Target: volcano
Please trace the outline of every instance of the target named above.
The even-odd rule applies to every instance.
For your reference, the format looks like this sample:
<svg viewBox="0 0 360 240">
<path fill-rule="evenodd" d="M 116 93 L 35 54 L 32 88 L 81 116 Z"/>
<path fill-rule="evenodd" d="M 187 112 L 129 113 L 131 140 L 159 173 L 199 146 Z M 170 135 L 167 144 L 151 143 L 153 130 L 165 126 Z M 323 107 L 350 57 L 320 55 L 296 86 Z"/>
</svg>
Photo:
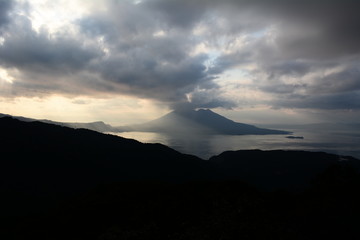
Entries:
<svg viewBox="0 0 360 240">
<path fill-rule="evenodd" d="M 127 126 L 117 127 L 118 131 L 123 132 L 139 131 L 140 132 L 155 132 L 175 134 L 195 134 L 199 133 L 204 134 L 239 135 L 259 135 L 282 134 L 292 134 L 289 132 L 285 131 L 260 128 L 247 124 L 235 122 L 208 109 L 201 109 L 197 110 L 193 110 L 173 111 L 159 118 L 146 123 Z"/>
</svg>

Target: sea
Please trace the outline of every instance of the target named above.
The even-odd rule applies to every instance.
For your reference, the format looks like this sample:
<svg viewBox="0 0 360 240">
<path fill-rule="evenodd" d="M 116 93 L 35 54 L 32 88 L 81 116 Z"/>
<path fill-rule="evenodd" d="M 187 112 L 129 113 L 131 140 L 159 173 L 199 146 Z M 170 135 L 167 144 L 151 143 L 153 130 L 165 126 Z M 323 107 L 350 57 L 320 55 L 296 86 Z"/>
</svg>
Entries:
<svg viewBox="0 0 360 240">
<path fill-rule="evenodd" d="M 281 128 L 284 130 L 292 132 L 292 135 L 202 135 L 202 134 L 187 136 L 189 135 L 174 135 L 161 133 L 145 132 L 133 132 L 109 133 L 122 137 L 134 139 L 144 143 L 160 143 L 168 146 L 182 153 L 194 155 L 204 159 L 208 159 L 225 151 L 236 150 L 248 150 L 252 149 L 269 150 L 294 150 L 319 151 L 337 154 L 344 156 L 351 156 L 360 159 L 360 130 L 353 130 L 305 129 L 301 129 Z M 286 138 L 292 136 L 297 138 Z"/>
</svg>

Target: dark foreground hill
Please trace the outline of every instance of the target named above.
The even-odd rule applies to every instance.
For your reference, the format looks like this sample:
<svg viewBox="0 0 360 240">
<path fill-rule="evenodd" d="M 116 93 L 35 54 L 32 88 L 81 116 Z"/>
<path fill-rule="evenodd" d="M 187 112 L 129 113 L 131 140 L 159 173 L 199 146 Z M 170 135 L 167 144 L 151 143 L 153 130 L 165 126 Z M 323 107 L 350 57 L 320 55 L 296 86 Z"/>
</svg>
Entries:
<svg viewBox="0 0 360 240">
<path fill-rule="evenodd" d="M 345 239 L 357 239 L 359 235 L 357 217 L 360 212 L 359 201 L 360 178 L 358 173 L 359 165 L 358 160 L 324 153 L 281 151 L 248 151 L 226 152 L 205 161 L 196 157 L 182 154 L 160 144 L 143 144 L 136 141 L 83 129 L 74 129 L 38 122 L 24 122 L 8 117 L 0 118 L 1 147 L 0 170 L 0 239 L 203 239 L 316 239 L 334 237 Z"/>
<path fill-rule="evenodd" d="M 241 135 L 256 135 L 279 134 L 289 134 L 290 132 L 255 127 L 255 126 L 247 124 L 235 122 L 209 110 L 201 109 L 197 110 L 193 110 L 173 111 L 158 119 L 142 124 L 134 125 L 130 126 L 118 127 L 118 131 L 131 131 L 154 132 L 162 132 L 174 134 L 194 134 L 198 133 L 207 134 Z"/>
</svg>

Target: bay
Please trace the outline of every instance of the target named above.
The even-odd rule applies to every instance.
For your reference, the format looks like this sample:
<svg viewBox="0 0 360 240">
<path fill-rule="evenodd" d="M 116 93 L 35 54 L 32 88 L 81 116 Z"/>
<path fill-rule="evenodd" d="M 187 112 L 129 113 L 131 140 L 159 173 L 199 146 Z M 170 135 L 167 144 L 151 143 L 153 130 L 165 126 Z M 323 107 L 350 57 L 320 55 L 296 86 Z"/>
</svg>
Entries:
<svg viewBox="0 0 360 240">
<path fill-rule="evenodd" d="M 283 129 L 293 132 L 293 136 L 300 136 L 304 139 L 291 139 L 286 137 L 290 135 L 200 135 L 180 135 L 182 134 L 172 135 L 163 133 L 143 132 L 133 132 L 109 133 L 123 137 L 134 139 L 144 143 L 160 143 L 168 146 L 180 152 L 195 155 L 204 159 L 208 159 L 212 156 L 217 155 L 225 151 L 232 150 L 247 150 L 251 149 L 272 150 L 282 149 L 283 150 L 293 150 L 322 151 L 342 155 L 351 156 L 360 159 L 360 131 L 336 131 L 305 129 Z"/>
</svg>

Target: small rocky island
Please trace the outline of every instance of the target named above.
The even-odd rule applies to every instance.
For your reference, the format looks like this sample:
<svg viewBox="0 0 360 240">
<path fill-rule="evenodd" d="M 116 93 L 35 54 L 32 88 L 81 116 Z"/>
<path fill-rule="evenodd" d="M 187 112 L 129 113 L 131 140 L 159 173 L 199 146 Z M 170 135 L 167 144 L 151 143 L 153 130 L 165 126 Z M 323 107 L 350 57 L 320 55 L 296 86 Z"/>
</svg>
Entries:
<svg viewBox="0 0 360 240">
<path fill-rule="evenodd" d="M 291 139 L 304 139 L 304 137 L 302 136 L 286 136 L 286 138 Z"/>
</svg>

